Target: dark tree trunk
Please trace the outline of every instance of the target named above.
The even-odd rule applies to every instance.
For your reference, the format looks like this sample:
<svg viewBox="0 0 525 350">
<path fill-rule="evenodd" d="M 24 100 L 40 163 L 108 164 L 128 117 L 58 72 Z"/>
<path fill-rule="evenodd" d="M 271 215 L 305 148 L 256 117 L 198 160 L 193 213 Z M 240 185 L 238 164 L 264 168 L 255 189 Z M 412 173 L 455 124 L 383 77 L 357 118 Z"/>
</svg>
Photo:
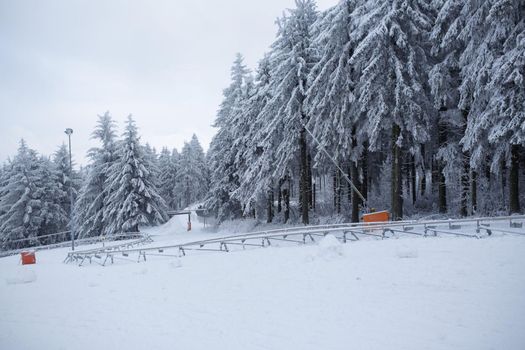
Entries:
<svg viewBox="0 0 525 350">
<path fill-rule="evenodd" d="M 426 178 L 427 170 L 425 166 L 426 162 L 425 153 L 425 146 L 423 143 L 421 146 L 422 165 L 421 169 L 422 171 L 420 190 L 421 197 L 425 197 L 426 193 L 426 183 L 427 179 Z"/>
<path fill-rule="evenodd" d="M 274 199 L 273 190 L 271 189 L 269 189 L 267 193 L 267 223 L 271 223 L 273 220 L 273 203 Z"/>
<path fill-rule="evenodd" d="M 400 128 L 397 124 L 393 124 L 392 129 L 392 142 L 391 146 L 392 162 L 391 190 L 391 204 L 392 216 L 393 220 L 401 220 L 403 216 L 402 189 L 401 155 L 401 148 L 397 145 L 397 141 L 400 135 Z"/>
<path fill-rule="evenodd" d="M 337 213 L 340 214 L 341 212 L 342 193 L 342 188 L 341 175 L 340 171 L 336 170 L 337 188 Z"/>
<path fill-rule="evenodd" d="M 284 222 L 287 223 L 289 219 L 290 213 L 290 179 L 287 175 L 286 180 L 287 184 L 287 188 L 283 189 L 282 192 L 283 199 L 284 205 L 283 211 L 284 213 Z"/>
<path fill-rule="evenodd" d="M 520 145 L 511 145 L 511 159 L 509 175 L 509 210 L 510 214 L 516 213 L 520 213 L 519 190 L 519 165 Z"/>
<path fill-rule="evenodd" d="M 317 186 L 317 182 L 315 178 L 314 179 L 312 182 L 312 208 L 314 212 L 316 209 L 316 202 Z"/>
<path fill-rule="evenodd" d="M 410 160 L 410 170 L 411 188 L 412 200 L 412 204 L 415 205 L 417 198 L 417 193 L 416 176 L 416 172 L 415 159 L 414 155 L 411 155 Z"/>
<path fill-rule="evenodd" d="M 470 169 L 469 162 L 469 157 L 467 153 L 463 153 L 463 167 L 461 177 L 461 197 L 460 216 L 468 216 L 468 193 L 470 189 L 469 178 Z"/>
<path fill-rule="evenodd" d="M 506 202 L 506 194 L 505 190 L 507 186 L 507 168 L 504 160 L 502 160 L 501 163 L 501 169 L 500 173 L 501 179 L 501 193 L 503 204 L 502 202 L 502 207 L 505 208 L 507 207 Z"/>
<path fill-rule="evenodd" d="M 280 213 L 282 209 L 281 205 L 282 197 L 282 185 L 284 181 L 281 178 L 278 183 L 278 199 L 277 208 L 277 212 Z"/>
<path fill-rule="evenodd" d="M 359 222 L 359 209 L 362 204 L 362 201 L 356 192 L 352 188 L 350 184 L 348 184 L 349 193 L 351 193 L 352 205 L 351 218 L 352 222 Z M 362 187 L 360 182 L 358 164 L 350 159 L 350 174 L 351 180 L 356 188 L 359 189 Z M 355 126 L 352 131 L 352 151 L 356 152 L 358 144 L 357 145 L 356 131 Z"/>
<path fill-rule="evenodd" d="M 490 183 L 491 179 L 491 172 L 490 165 L 484 163 L 483 170 L 484 168 L 484 173 L 487 181 Z"/>
<path fill-rule="evenodd" d="M 439 190 L 439 183 L 440 173 L 439 169 L 440 169 L 439 165 L 439 161 L 433 156 L 431 163 L 431 182 L 430 191 L 431 195 L 438 192 Z"/>
<path fill-rule="evenodd" d="M 337 212 L 337 204 L 338 203 L 337 196 L 338 195 L 337 188 L 337 170 L 334 170 L 333 177 L 333 202 L 334 212 Z"/>
<path fill-rule="evenodd" d="M 468 196 L 470 189 L 470 156 L 468 152 L 463 152 L 463 167 L 461 177 L 461 197 L 460 216 L 468 216 Z M 463 132 L 465 131 L 468 120 L 468 111 L 463 110 L 464 123 L 464 128 Z"/>
<path fill-rule="evenodd" d="M 347 168 L 347 173 L 348 175 L 351 179 L 353 182 L 353 178 L 352 161 L 349 161 Z M 347 195 L 348 203 L 351 204 L 352 202 L 352 195 L 353 191 L 350 184 L 348 182 L 348 191 Z"/>
<path fill-rule="evenodd" d="M 290 176 L 288 177 L 289 187 L 289 194 L 292 199 L 295 195 L 294 189 L 295 183 L 295 178 Z"/>
<path fill-rule="evenodd" d="M 404 175 L 404 181 L 405 183 L 404 188 L 406 189 L 406 193 L 410 196 L 410 186 L 411 182 L 410 171 L 410 158 L 408 154 L 404 154 L 403 156 L 402 165 L 402 171 Z"/>
<path fill-rule="evenodd" d="M 477 180 L 478 176 L 476 171 L 474 169 L 471 173 L 471 192 L 472 210 L 472 214 L 475 215 L 477 211 Z"/>
<path fill-rule="evenodd" d="M 362 156 L 361 160 L 362 178 L 361 188 L 361 192 L 363 196 L 367 201 L 368 197 L 368 148 L 368 144 L 369 143 L 365 142 Z"/>
<path fill-rule="evenodd" d="M 351 192 L 352 196 L 352 222 L 359 222 L 359 209 L 362 202 L 360 198 L 356 192 L 352 190 L 350 184 L 349 186 L 349 191 Z M 351 170 L 351 179 L 354 184 L 357 188 L 361 188 L 361 185 L 359 181 L 359 177 L 357 165 L 353 162 L 352 161 L 350 166 Z"/>
<path fill-rule="evenodd" d="M 438 168 L 439 166 L 439 173 L 438 194 L 438 200 L 439 212 L 442 213 L 446 213 L 447 211 L 447 200 L 445 176 L 443 171 L 443 167 L 440 161 Z"/>
<path fill-rule="evenodd" d="M 313 202 L 312 179 L 311 156 L 308 152 L 307 159 L 307 181 L 308 189 L 307 187 L 308 200 L 309 208 L 313 210 Z"/>
<path fill-rule="evenodd" d="M 300 150 L 300 182 L 299 186 L 300 196 L 299 194 L 300 202 L 300 206 L 302 217 L 302 223 L 306 225 L 309 224 L 309 205 L 308 182 L 309 184 L 308 175 L 308 164 L 307 151 L 306 136 L 306 132 L 303 127 L 300 132 L 299 142 Z"/>
<path fill-rule="evenodd" d="M 447 213 L 447 206 L 446 181 L 444 171 L 444 164 L 443 160 L 437 160 L 438 180 L 438 205 L 440 213 Z M 448 138 L 448 133 L 446 125 L 442 121 L 438 125 L 438 144 L 440 148 L 445 146 L 447 142 Z M 442 108 L 441 112 L 445 111 Z"/>
</svg>

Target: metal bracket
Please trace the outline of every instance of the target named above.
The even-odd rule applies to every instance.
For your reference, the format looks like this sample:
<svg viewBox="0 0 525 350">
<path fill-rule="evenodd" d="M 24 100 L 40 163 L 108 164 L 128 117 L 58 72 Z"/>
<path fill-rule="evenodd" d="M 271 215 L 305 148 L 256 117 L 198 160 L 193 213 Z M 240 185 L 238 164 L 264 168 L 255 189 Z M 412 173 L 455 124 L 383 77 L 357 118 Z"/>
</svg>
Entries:
<svg viewBox="0 0 525 350">
<path fill-rule="evenodd" d="M 102 265 L 103 266 L 105 266 L 106 262 L 107 262 L 108 258 L 110 259 L 112 264 L 114 263 L 113 256 L 113 254 L 109 254 L 109 252 L 106 256 L 106 257 Z"/>
</svg>

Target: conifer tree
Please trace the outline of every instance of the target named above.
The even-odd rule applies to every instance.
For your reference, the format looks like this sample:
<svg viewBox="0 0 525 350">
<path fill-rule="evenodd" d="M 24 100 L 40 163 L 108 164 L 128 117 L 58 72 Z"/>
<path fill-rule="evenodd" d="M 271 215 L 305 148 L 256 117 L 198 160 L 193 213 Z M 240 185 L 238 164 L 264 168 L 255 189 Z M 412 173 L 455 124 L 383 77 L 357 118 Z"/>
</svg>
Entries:
<svg viewBox="0 0 525 350">
<path fill-rule="evenodd" d="M 199 201 L 204 199 L 208 191 L 208 172 L 204 152 L 195 134 L 194 134 L 190 142 L 184 144 L 180 155 L 179 164 L 179 169 L 177 173 L 176 182 L 177 184 L 175 190 L 181 197 L 182 208 L 185 208 Z"/>
<path fill-rule="evenodd" d="M 473 162 L 479 162 L 479 157 L 485 157 L 488 151 L 492 156 L 492 168 L 496 170 L 502 159 L 508 159 L 509 166 L 509 213 L 519 213 L 521 208 L 519 186 L 520 160 L 525 144 L 525 3 L 497 1 L 492 7 L 488 19 L 494 27 L 503 26 L 500 30 L 494 30 L 489 42 L 501 44 L 503 54 L 494 60 L 487 77 L 488 81 L 483 94 L 479 94 L 477 98 L 487 97 L 483 102 L 483 112 L 476 117 L 476 122 L 469 124 L 464 140 L 465 146 L 472 150 L 474 157 Z M 488 144 L 480 142 L 479 138 L 484 138 Z"/>
<path fill-rule="evenodd" d="M 363 36 L 358 25 L 355 12 L 358 4 L 356 0 L 345 0 L 328 10 L 314 25 L 315 34 L 312 45 L 320 55 L 309 76 L 309 88 L 305 102 L 308 112 L 312 116 L 309 122 L 309 126 L 323 148 L 333 155 L 334 160 L 340 164 L 348 160 L 350 164 L 349 168 L 353 183 L 359 188 L 361 180 L 357 163 L 363 165 L 361 158 L 367 151 L 365 146 L 367 137 L 363 125 L 364 118 L 360 118 L 355 96 L 355 83 L 357 75 L 353 66 L 349 64 L 349 60 Z M 352 190 L 352 221 L 358 221 L 360 200 L 356 192 Z M 316 157 L 317 163 L 323 163 L 332 168 L 335 166 L 327 159 L 324 152 L 318 152 Z M 367 169 L 361 169 L 361 175 L 366 174 Z M 341 178 L 341 174 L 336 174 Z"/>
<path fill-rule="evenodd" d="M 78 238 L 102 235 L 105 230 L 107 223 L 104 222 L 104 205 L 106 198 L 110 195 L 110 190 L 106 183 L 110 166 L 118 159 L 115 125 L 108 111 L 104 115 L 99 116 L 96 128 L 92 134 L 92 138 L 100 141 L 102 147 L 90 149 L 88 155 L 92 163 L 88 166 L 85 180 L 75 204 L 74 218 L 75 222 L 75 227 L 78 231 Z"/>
<path fill-rule="evenodd" d="M 36 152 L 28 147 L 24 140 L 21 140 L 18 152 L 6 170 L 0 200 L 0 237 L 3 249 L 10 249 L 41 244 L 37 237 L 57 232 L 60 229 L 65 227 L 69 221 L 68 216 L 59 203 L 60 191 L 56 179 L 53 175 L 52 163 L 44 157 L 39 157 Z M 19 241 L 28 238 L 29 240 Z"/>
<path fill-rule="evenodd" d="M 265 122 L 261 132 L 266 138 L 261 142 L 263 157 L 274 161 L 273 177 L 278 180 L 288 177 L 291 169 L 295 164 L 299 164 L 300 181 L 299 186 L 301 215 L 303 224 L 309 224 L 309 215 L 310 183 L 308 163 L 309 152 L 306 131 L 304 126 L 309 120 L 304 104 L 306 96 L 308 74 L 314 63 L 315 56 L 311 51 L 311 26 L 316 19 L 317 15 L 315 3 L 310 0 L 297 0 L 295 8 L 278 20 L 279 27 L 276 41 L 272 45 L 270 56 L 271 68 L 269 73 L 272 78 L 268 87 L 271 92 L 271 97 L 265 104 L 258 118 Z"/>
<path fill-rule="evenodd" d="M 165 146 L 161 151 L 158 161 L 159 161 L 159 193 L 170 209 L 178 209 L 178 203 L 176 193 L 175 191 L 177 178 L 177 171 L 178 153 L 175 148 L 172 154 Z"/>
<path fill-rule="evenodd" d="M 242 55 L 238 54 L 231 69 L 231 85 L 223 91 L 224 98 L 217 113 L 217 117 L 214 125 L 218 130 L 211 142 L 208 153 L 208 161 L 212 172 L 209 195 L 206 201 L 206 207 L 216 212 L 219 221 L 241 217 L 243 212 L 239 201 L 231 195 L 239 188 L 239 181 L 235 158 L 236 153 L 233 148 L 233 144 L 235 139 L 240 136 L 236 133 L 238 129 L 235 123 L 240 120 L 235 116 L 242 112 L 241 107 L 246 96 L 245 89 L 249 72 L 244 64 Z"/>
<path fill-rule="evenodd" d="M 156 225 L 167 221 L 166 204 L 157 192 L 153 179 L 152 166 L 146 154 L 145 148 L 140 145 L 138 133 L 134 121 L 130 115 L 127 120 L 123 139 L 119 144 L 118 153 L 118 160 L 111 165 L 108 170 L 108 176 L 105 182 L 109 194 L 104 201 L 103 220 L 105 224 L 104 230 L 105 234 L 112 234 L 130 232 L 139 232 L 139 225 Z"/>
<path fill-rule="evenodd" d="M 78 197 L 78 191 L 81 185 L 81 180 L 75 170 L 71 174 L 69 160 L 69 151 L 65 144 L 62 144 L 53 155 L 53 161 L 54 167 L 53 171 L 58 187 L 57 199 L 60 205 L 69 216 L 71 212 L 71 207 L 70 190 L 73 190 L 73 198 Z M 74 163 L 71 165 L 74 167 Z"/>
<path fill-rule="evenodd" d="M 350 59 L 350 64 L 360 73 L 357 85 L 357 96 L 361 117 L 366 119 L 365 126 L 372 150 L 380 147 L 386 133 L 390 134 L 390 149 L 392 169 L 391 180 L 391 209 L 393 219 L 397 220 L 403 217 L 402 177 L 401 168 L 403 147 L 413 154 L 417 153 L 419 145 L 429 140 L 429 127 L 433 112 L 428 97 L 426 86 L 429 67 L 427 40 L 433 21 L 433 10 L 426 0 L 399 0 L 389 1 L 371 0 L 365 4 L 366 11 L 370 11 L 371 16 L 363 16 L 360 26 L 367 28 L 367 34 L 360 42 Z"/>
<path fill-rule="evenodd" d="M 252 92 L 242 107 L 242 115 L 243 121 L 240 125 L 238 133 L 239 137 L 235 143 L 236 153 L 236 160 L 240 182 L 239 188 L 233 193 L 246 209 L 262 191 L 263 187 L 272 188 L 271 180 L 265 181 L 271 178 L 272 166 L 273 160 L 263 156 L 262 149 L 264 148 L 263 143 L 266 135 L 261 132 L 267 122 L 258 117 L 265 105 L 271 97 L 269 89 L 270 78 L 270 62 L 269 55 L 265 55 L 259 63 Z M 255 177 L 264 182 L 265 183 L 256 183 Z"/>
</svg>

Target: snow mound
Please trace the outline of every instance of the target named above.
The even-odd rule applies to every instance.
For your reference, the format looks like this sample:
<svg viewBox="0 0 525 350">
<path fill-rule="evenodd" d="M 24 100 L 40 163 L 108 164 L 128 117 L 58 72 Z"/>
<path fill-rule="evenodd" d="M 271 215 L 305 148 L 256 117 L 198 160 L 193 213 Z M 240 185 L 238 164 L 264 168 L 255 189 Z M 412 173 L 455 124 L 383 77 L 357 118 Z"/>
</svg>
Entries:
<svg viewBox="0 0 525 350">
<path fill-rule="evenodd" d="M 182 267 L 182 262 L 180 258 L 176 258 L 176 259 L 172 261 L 167 265 L 172 269 L 176 269 Z"/>
<path fill-rule="evenodd" d="M 144 231 L 152 235 L 170 235 L 176 233 L 183 233 L 187 232 L 187 215 L 175 215 L 167 222 L 162 225 L 145 229 Z"/>
<path fill-rule="evenodd" d="M 398 258 L 418 258 L 418 250 L 407 246 L 400 246 L 396 248 L 396 254 Z"/>
<path fill-rule="evenodd" d="M 317 245 L 315 254 L 309 255 L 307 260 L 313 261 L 320 258 L 326 260 L 331 260 L 339 258 L 344 256 L 343 245 L 335 236 L 329 234 L 321 239 Z"/>
<path fill-rule="evenodd" d="M 26 268 L 22 268 L 20 269 L 16 269 L 14 272 L 17 274 L 6 278 L 6 284 L 10 285 L 21 284 L 31 283 L 36 281 L 37 277 L 36 273 L 32 270 L 24 269 Z"/>
</svg>

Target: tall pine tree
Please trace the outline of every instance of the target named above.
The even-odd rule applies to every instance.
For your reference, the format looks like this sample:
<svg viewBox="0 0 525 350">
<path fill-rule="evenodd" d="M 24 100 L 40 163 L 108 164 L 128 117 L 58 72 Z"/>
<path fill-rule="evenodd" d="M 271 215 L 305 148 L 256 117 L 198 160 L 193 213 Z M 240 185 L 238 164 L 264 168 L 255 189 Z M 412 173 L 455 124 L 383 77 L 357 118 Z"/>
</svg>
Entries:
<svg viewBox="0 0 525 350">
<path fill-rule="evenodd" d="M 104 222 L 104 204 L 110 192 L 107 182 L 109 168 L 118 159 L 116 141 L 115 123 L 108 112 L 99 117 L 96 128 L 92 134 L 92 138 L 100 141 L 102 147 L 90 149 L 88 155 L 92 162 L 88 167 L 86 177 L 78 198 L 75 204 L 75 212 L 74 217 L 76 230 L 77 228 L 79 238 L 102 235 L 106 230 L 107 222 Z"/>
<path fill-rule="evenodd" d="M 105 224 L 104 230 L 105 234 L 112 234 L 130 232 L 139 232 L 139 225 L 155 225 L 167 221 L 166 205 L 162 197 L 158 194 L 153 180 L 152 165 L 146 154 L 145 148 L 140 145 L 138 133 L 134 121 L 130 115 L 127 120 L 123 140 L 119 143 L 118 160 L 111 165 L 108 170 L 108 176 L 105 183 L 108 189 L 108 195 L 104 201 L 103 220 Z"/>
</svg>

